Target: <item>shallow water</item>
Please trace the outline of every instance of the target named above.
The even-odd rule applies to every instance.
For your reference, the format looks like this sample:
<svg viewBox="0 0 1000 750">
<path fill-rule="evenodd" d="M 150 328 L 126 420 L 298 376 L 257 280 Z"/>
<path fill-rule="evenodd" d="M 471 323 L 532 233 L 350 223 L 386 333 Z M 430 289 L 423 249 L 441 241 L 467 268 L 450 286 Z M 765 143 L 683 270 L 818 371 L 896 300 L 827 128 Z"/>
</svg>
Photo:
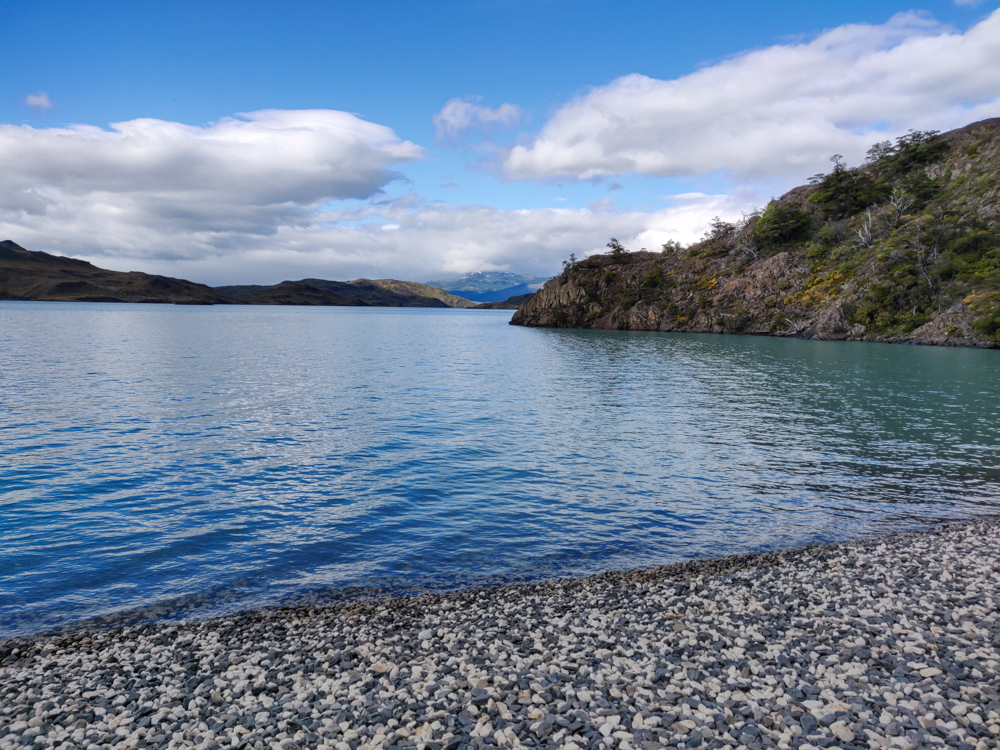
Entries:
<svg viewBox="0 0 1000 750">
<path fill-rule="evenodd" d="M 0 302 L 0 637 L 153 605 L 149 616 L 203 616 L 253 606 L 378 591 L 421 591 L 502 580 L 530 580 L 842 539 L 1000 511 L 1000 352 L 726 336 L 529 329 L 508 326 L 511 312 L 372 308 L 219 307 Z"/>
</svg>

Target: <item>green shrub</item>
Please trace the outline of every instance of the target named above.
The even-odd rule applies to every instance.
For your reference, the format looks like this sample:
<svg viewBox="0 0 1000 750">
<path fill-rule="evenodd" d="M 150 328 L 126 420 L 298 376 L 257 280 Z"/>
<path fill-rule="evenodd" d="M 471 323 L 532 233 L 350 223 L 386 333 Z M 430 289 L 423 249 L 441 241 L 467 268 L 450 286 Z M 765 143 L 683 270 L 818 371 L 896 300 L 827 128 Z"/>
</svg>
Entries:
<svg viewBox="0 0 1000 750">
<path fill-rule="evenodd" d="M 819 180 L 817 188 L 810 196 L 808 200 L 819 207 L 824 217 L 828 219 L 842 219 L 856 214 L 886 198 L 889 192 L 885 186 L 876 184 L 867 173 L 855 169 L 851 171 L 838 161 L 833 172 L 824 176 Z"/>
<path fill-rule="evenodd" d="M 660 287 L 663 281 L 662 271 L 660 267 L 657 265 L 643 276 L 642 283 L 642 287 L 656 288 Z"/>
<path fill-rule="evenodd" d="M 780 204 L 772 202 L 757 221 L 754 228 L 757 238 L 761 244 L 775 246 L 797 241 L 803 241 L 808 238 L 812 227 L 812 215 L 792 203 Z"/>
<path fill-rule="evenodd" d="M 985 316 L 974 322 L 974 328 L 980 333 L 1000 343 L 1000 310 L 990 315 Z"/>
<path fill-rule="evenodd" d="M 784 312 L 779 312 L 775 314 L 770 323 L 769 329 L 771 333 L 787 330 L 789 326 L 789 321 Z"/>
<path fill-rule="evenodd" d="M 836 224 L 827 221 L 817 232 L 817 239 L 825 245 L 833 245 L 843 240 L 844 235 L 842 228 Z"/>
<path fill-rule="evenodd" d="M 827 255 L 827 249 L 820 245 L 807 245 L 806 256 L 809 261 L 821 261 Z"/>
</svg>

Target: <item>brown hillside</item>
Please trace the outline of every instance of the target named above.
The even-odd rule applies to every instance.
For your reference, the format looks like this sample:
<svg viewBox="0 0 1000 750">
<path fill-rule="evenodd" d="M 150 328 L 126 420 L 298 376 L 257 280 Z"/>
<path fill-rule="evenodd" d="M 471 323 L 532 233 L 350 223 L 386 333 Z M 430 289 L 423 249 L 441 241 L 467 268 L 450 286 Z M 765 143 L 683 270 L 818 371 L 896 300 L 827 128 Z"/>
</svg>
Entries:
<svg viewBox="0 0 1000 750">
<path fill-rule="evenodd" d="M 26 250 L 10 240 L 0 242 L 0 299 L 22 300 L 128 302 L 190 304 L 216 304 L 232 301 L 208 286 L 174 278 L 137 272 L 119 272 L 102 269 L 85 261 Z"/>
</svg>

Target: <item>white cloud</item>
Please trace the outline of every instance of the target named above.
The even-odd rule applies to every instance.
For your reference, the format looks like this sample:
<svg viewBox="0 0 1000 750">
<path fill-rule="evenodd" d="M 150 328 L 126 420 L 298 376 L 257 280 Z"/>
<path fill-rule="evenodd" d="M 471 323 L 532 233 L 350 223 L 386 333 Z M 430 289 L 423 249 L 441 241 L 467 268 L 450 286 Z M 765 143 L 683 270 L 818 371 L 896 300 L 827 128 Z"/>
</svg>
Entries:
<svg viewBox="0 0 1000 750">
<path fill-rule="evenodd" d="M 780 45 L 748 52 L 674 80 L 659 80 L 636 74 L 625 76 L 567 103 L 547 122 L 531 144 L 514 146 L 503 163 L 505 174 L 512 179 L 592 179 L 632 172 L 658 176 L 703 174 L 721 169 L 742 178 L 803 177 L 828 166 L 827 157 L 837 151 L 856 164 L 872 142 L 903 133 L 908 129 L 948 129 L 1000 114 L 1000 10 L 962 34 L 918 13 L 899 14 L 883 25 L 846 25 L 827 31 L 808 43 Z"/>
<path fill-rule="evenodd" d="M 980 4 L 983 0 L 954 0 L 955 5 L 967 7 L 974 7 Z"/>
<path fill-rule="evenodd" d="M 467 131 L 473 128 L 488 132 L 493 126 L 502 127 L 510 127 L 520 122 L 522 115 L 520 107 L 505 102 L 496 108 L 487 108 L 459 98 L 452 98 L 444 106 L 432 119 L 437 131 L 437 139 L 455 142 L 460 141 Z"/>
<path fill-rule="evenodd" d="M 42 129 L 0 124 L 0 163 L 4 163 L 4 178 L 0 183 L 0 221 L 10 229 L 34 227 L 43 236 L 61 226 L 86 226 L 94 239 L 81 237 L 79 241 L 125 252 L 165 252 L 170 245 L 179 256 L 187 253 L 193 236 L 271 235 L 286 225 L 310 225 L 313 211 L 331 199 L 366 198 L 397 177 L 388 167 L 423 157 L 422 148 L 397 138 L 389 128 L 362 120 L 348 113 L 324 110 L 300 111 L 265 110 L 200 127 L 144 118 L 112 125 L 111 131 L 89 126 Z M 151 234 L 172 238 L 169 242 L 149 244 Z"/>
<path fill-rule="evenodd" d="M 35 94 L 31 94 L 25 97 L 25 104 L 30 107 L 40 109 L 48 109 L 53 106 L 46 92 L 42 91 Z"/>
</svg>

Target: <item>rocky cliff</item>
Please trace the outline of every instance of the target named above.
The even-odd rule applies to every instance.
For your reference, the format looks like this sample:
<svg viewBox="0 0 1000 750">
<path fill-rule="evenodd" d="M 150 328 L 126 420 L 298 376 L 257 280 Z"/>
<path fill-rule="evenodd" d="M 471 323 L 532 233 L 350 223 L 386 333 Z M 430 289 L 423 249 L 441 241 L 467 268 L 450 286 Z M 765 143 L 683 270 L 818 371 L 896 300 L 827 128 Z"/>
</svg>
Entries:
<svg viewBox="0 0 1000 750">
<path fill-rule="evenodd" d="M 945 134 L 917 133 L 873 146 L 864 165 L 850 170 L 836 157 L 833 170 L 792 191 L 735 224 L 717 220 L 703 240 L 685 249 L 668 242 L 662 253 L 629 252 L 613 241 L 612 252 L 573 263 L 518 309 L 510 322 L 515 325 L 637 330 L 736 333 L 980 347 L 1000 347 L 1000 119 L 990 119 Z"/>
</svg>

